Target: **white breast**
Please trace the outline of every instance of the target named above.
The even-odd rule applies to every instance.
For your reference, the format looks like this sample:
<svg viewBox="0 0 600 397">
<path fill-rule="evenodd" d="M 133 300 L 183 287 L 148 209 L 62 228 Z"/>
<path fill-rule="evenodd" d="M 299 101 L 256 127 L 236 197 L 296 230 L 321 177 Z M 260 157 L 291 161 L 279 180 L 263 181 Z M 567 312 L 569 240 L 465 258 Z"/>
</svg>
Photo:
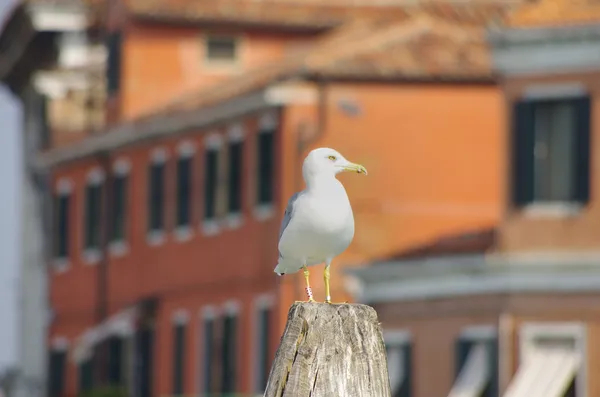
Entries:
<svg viewBox="0 0 600 397">
<path fill-rule="evenodd" d="M 354 221 L 352 211 L 348 197 L 342 185 L 339 182 L 330 188 L 308 192 L 300 198 L 296 204 L 293 219 L 282 236 L 279 247 L 284 257 L 292 257 L 306 260 L 308 265 L 321 263 L 340 254 L 348 247 L 354 236 Z"/>
</svg>

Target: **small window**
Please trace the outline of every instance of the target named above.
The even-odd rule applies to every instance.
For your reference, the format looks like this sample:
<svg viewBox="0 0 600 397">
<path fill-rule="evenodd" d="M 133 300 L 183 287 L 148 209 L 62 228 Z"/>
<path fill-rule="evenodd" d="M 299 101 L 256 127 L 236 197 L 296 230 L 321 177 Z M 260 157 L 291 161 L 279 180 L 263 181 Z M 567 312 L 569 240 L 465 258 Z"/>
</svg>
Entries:
<svg viewBox="0 0 600 397">
<path fill-rule="evenodd" d="M 174 325 L 173 330 L 173 396 L 179 396 L 183 395 L 184 391 L 185 358 L 185 345 L 186 325 L 180 323 Z"/>
<path fill-rule="evenodd" d="M 228 208 L 228 213 L 237 213 L 241 212 L 242 198 L 242 184 L 243 162 L 243 141 L 237 141 L 229 143 L 229 165 Z"/>
<path fill-rule="evenodd" d="M 270 348 L 270 342 L 271 338 L 270 325 L 272 310 L 271 308 L 266 307 L 260 309 L 258 312 L 258 321 L 257 340 L 256 342 L 258 346 L 257 369 L 257 393 L 264 393 L 266 387 L 271 365 L 271 360 L 272 358 Z"/>
<path fill-rule="evenodd" d="M 55 203 L 54 208 L 55 240 L 54 245 L 54 258 L 67 258 L 69 254 L 70 224 L 70 201 L 71 197 L 70 194 L 57 194 L 54 199 Z"/>
<path fill-rule="evenodd" d="M 238 54 L 238 42 L 237 38 L 229 36 L 208 36 L 206 39 L 206 58 L 208 62 L 227 63 L 232 63 L 236 61 Z"/>
<path fill-rule="evenodd" d="M 121 65 L 122 43 L 122 36 L 121 32 L 117 31 L 109 33 L 107 44 L 108 53 L 107 70 L 106 69 L 107 77 L 107 90 L 109 95 L 119 92 L 120 87 Z"/>
<path fill-rule="evenodd" d="M 102 183 L 89 183 L 85 189 L 85 249 L 100 249 L 101 229 L 102 199 Z"/>
<path fill-rule="evenodd" d="M 222 363 L 221 393 L 234 393 L 236 390 L 236 364 L 237 344 L 237 316 L 234 314 L 227 314 L 223 320 L 223 330 Z"/>
<path fill-rule="evenodd" d="M 49 373 L 48 385 L 49 397 L 63 397 L 65 386 L 66 353 L 65 351 L 54 350 L 50 352 L 48 373 Z"/>
<path fill-rule="evenodd" d="M 204 218 L 206 220 L 213 220 L 216 216 L 217 193 L 218 173 L 219 153 L 218 149 L 211 148 L 206 151 L 205 160 L 205 183 Z"/>
<path fill-rule="evenodd" d="M 516 205 L 525 205 L 531 203 L 577 203 L 584 204 L 589 200 L 590 180 L 590 128 L 591 114 L 589 97 L 555 100 L 524 100 L 517 103 L 514 108 L 513 147 L 513 198 Z"/>
<path fill-rule="evenodd" d="M 257 201 L 259 205 L 271 204 L 273 201 L 273 196 L 274 188 L 273 184 L 274 178 L 274 131 L 270 130 L 265 130 L 258 134 L 258 151 L 257 155 L 258 163 L 257 188 Z"/>
<path fill-rule="evenodd" d="M 164 229 L 164 205 L 165 193 L 164 182 L 165 166 L 164 162 L 153 162 L 149 167 L 149 173 L 148 177 L 149 179 L 148 196 L 149 204 L 148 202 L 149 231 L 159 231 Z"/>
<path fill-rule="evenodd" d="M 204 386 L 203 387 L 204 394 L 208 396 L 216 392 L 215 375 L 214 368 L 215 362 L 214 358 L 215 350 L 215 320 L 211 317 L 204 318 L 203 335 L 203 355 L 202 362 L 203 364 L 202 369 L 203 373 L 202 377 Z"/>
<path fill-rule="evenodd" d="M 112 201 L 111 239 L 111 241 L 125 241 L 125 233 L 127 218 L 127 207 L 128 185 L 128 176 L 125 174 L 118 174 L 113 178 Z"/>
<path fill-rule="evenodd" d="M 453 386 L 457 390 L 468 390 L 471 394 L 483 397 L 498 397 L 498 362 L 497 337 L 478 340 L 464 338 L 460 338 L 456 340 L 455 355 L 456 360 L 455 371 L 455 382 Z"/>
<path fill-rule="evenodd" d="M 535 385 L 537 390 L 544 390 L 544 395 L 553 396 L 575 397 L 585 395 L 585 386 L 588 381 L 587 377 L 588 371 L 586 366 L 588 362 L 587 351 L 585 344 L 587 330 L 585 325 L 564 323 L 554 324 L 547 322 L 543 324 L 525 324 L 520 327 L 520 357 L 518 369 L 505 390 L 505 395 L 531 395 L 531 385 Z"/>
<path fill-rule="evenodd" d="M 191 188 L 192 168 L 192 157 L 186 156 L 187 157 L 182 157 L 177 160 L 177 226 L 181 227 L 184 226 L 189 226 L 191 215 L 191 196 L 192 192 Z"/>
</svg>

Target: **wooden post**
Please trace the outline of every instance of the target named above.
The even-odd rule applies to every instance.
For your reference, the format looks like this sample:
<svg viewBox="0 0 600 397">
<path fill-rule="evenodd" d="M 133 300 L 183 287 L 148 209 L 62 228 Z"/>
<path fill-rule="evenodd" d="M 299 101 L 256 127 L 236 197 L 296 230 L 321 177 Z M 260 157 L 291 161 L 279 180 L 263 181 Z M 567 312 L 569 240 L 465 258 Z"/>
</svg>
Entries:
<svg viewBox="0 0 600 397">
<path fill-rule="evenodd" d="M 385 347 L 381 330 L 375 310 L 371 307 L 360 304 L 341 304 L 307 303 L 294 303 L 290 308 L 286 326 L 272 366 L 264 397 L 391 397 Z"/>
</svg>

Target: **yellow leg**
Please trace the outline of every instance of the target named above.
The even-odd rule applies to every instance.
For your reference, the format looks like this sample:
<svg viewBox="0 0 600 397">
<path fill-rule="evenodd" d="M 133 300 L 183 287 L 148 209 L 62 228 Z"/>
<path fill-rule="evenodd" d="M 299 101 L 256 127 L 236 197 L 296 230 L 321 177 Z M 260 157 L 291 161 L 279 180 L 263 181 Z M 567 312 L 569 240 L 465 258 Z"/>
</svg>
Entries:
<svg viewBox="0 0 600 397">
<path fill-rule="evenodd" d="M 330 277 L 330 265 L 326 264 L 324 271 L 324 279 L 326 296 L 325 303 L 331 303 L 330 287 L 329 283 Z"/>
<path fill-rule="evenodd" d="M 303 266 L 303 271 L 305 279 L 306 285 L 306 291 L 308 298 L 308 302 L 315 302 L 313 298 L 312 291 L 309 280 L 309 271 L 306 265 Z"/>
</svg>

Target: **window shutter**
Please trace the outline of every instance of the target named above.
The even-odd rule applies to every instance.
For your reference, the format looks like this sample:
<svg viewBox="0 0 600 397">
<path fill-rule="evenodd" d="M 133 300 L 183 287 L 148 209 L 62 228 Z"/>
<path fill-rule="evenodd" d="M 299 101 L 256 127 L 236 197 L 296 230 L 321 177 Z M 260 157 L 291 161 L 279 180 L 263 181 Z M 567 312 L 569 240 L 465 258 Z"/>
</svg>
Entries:
<svg viewBox="0 0 600 397">
<path fill-rule="evenodd" d="M 211 317 L 204 320 L 204 353 L 203 364 L 204 362 L 203 371 L 204 387 L 203 389 L 205 394 L 209 395 L 216 390 L 213 386 L 214 382 L 213 360 L 214 356 L 215 337 L 214 332 L 214 321 Z"/>
<path fill-rule="evenodd" d="M 184 391 L 185 359 L 186 361 L 185 351 L 186 324 L 176 324 L 173 328 L 173 379 L 172 377 L 173 385 L 173 395 L 178 396 L 183 395 Z"/>
<path fill-rule="evenodd" d="M 116 31 L 110 34 L 108 38 L 108 51 L 107 74 L 107 90 L 109 95 L 111 95 L 118 92 L 120 87 L 121 58 L 122 40 L 121 32 Z"/>
<path fill-rule="evenodd" d="M 117 385 L 121 385 L 123 381 L 123 370 L 122 366 L 123 350 L 123 340 L 119 337 L 113 337 L 108 340 L 109 358 L 109 366 L 108 370 L 109 376 L 109 380 L 110 384 Z"/>
<path fill-rule="evenodd" d="M 534 147 L 535 143 L 534 128 L 534 104 L 527 101 L 518 101 L 513 108 L 512 143 L 511 141 L 512 159 L 512 183 L 513 203 L 517 206 L 522 206 L 533 201 L 534 197 Z"/>
<path fill-rule="evenodd" d="M 586 96 L 575 100 L 576 113 L 575 140 L 575 154 L 574 158 L 575 164 L 573 168 L 575 175 L 573 176 L 575 183 L 575 201 L 585 204 L 589 201 L 590 195 L 590 136 L 591 114 L 591 98 Z"/>
<path fill-rule="evenodd" d="M 488 354 L 489 359 L 490 377 L 489 376 L 490 381 L 488 386 L 484 391 L 482 397 L 499 397 L 499 381 L 498 374 L 499 370 L 498 363 L 498 338 L 494 337 L 487 342 L 488 346 L 489 356 Z"/>
<path fill-rule="evenodd" d="M 237 345 L 236 341 L 237 331 L 237 319 L 235 315 L 231 314 L 225 317 L 223 323 L 223 336 L 222 359 L 222 376 L 221 393 L 234 393 L 236 390 L 236 363 Z"/>
</svg>

